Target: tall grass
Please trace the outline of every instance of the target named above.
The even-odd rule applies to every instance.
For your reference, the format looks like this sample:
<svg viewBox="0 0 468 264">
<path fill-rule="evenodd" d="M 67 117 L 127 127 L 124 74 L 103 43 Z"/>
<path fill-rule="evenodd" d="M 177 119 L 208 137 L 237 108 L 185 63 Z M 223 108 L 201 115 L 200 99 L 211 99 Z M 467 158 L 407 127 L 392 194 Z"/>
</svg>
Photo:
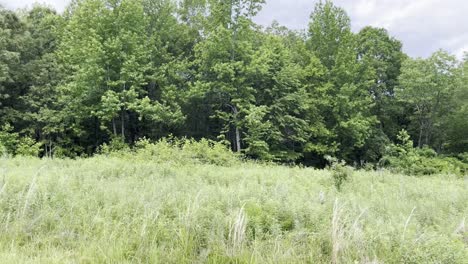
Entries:
<svg viewBox="0 0 468 264">
<path fill-rule="evenodd" d="M 465 263 L 468 258 L 468 236 L 465 226 L 468 209 L 467 181 L 452 176 L 411 177 L 383 172 L 354 171 L 338 193 L 331 171 L 236 162 L 227 166 L 197 162 L 189 163 L 151 160 L 136 156 L 100 156 L 88 159 L 68 160 L 55 160 L 26 158 L 2 159 L 0 166 L 0 263 Z"/>
</svg>

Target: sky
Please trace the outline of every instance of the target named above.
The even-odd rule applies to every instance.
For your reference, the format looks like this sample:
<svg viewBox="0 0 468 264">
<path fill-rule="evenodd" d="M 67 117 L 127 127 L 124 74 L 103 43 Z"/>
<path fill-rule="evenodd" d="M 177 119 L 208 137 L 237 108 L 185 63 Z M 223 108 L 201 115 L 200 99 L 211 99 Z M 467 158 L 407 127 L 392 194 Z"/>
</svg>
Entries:
<svg viewBox="0 0 468 264">
<path fill-rule="evenodd" d="M 353 31 L 357 32 L 363 27 L 367 25 L 386 28 L 392 36 L 402 41 L 404 51 L 412 57 L 426 57 L 438 49 L 444 49 L 461 58 L 464 51 L 468 51 L 468 0 L 334 0 L 335 4 L 345 9 L 351 18 Z M 258 23 L 267 26 L 274 20 L 289 28 L 301 30 L 306 29 L 310 15 L 317 0 L 266 0 L 267 4 L 254 20 Z M 0 0 L 1 5 L 12 9 L 30 6 L 35 2 L 45 3 L 54 7 L 59 11 L 63 11 L 69 0 Z"/>
</svg>

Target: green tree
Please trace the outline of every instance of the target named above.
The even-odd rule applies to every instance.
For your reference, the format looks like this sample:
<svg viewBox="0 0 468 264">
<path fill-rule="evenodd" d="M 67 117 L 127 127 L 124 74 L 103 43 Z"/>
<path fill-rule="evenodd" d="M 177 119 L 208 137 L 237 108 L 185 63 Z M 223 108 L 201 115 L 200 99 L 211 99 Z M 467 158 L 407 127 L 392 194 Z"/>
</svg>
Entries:
<svg viewBox="0 0 468 264">
<path fill-rule="evenodd" d="M 450 101 L 450 114 L 444 116 L 444 118 L 442 126 L 446 132 L 446 139 L 443 147 L 445 152 L 452 153 L 459 153 L 468 152 L 468 75 L 468 54 L 466 54 L 457 72 L 456 82 L 452 97 Z"/>
<path fill-rule="evenodd" d="M 322 136 L 324 125 L 315 103 L 313 94 L 309 93 L 304 83 L 306 79 L 311 80 L 316 77 L 313 72 L 308 72 L 308 67 L 303 68 L 295 62 L 291 51 L 287 47 L 283 36 L 268 34 L 263 37 L 261 46 L 255 52 L 248 71 L 255 94 L 255 107 L 249 110 L 248 118 L 249 122 L 246 126 L 246 142 L 248 146 L 247 153 L 256 157 L 255 151 L 264 152 L 259 156 L 268 156 L 264 153 L 269 154 L 269 158 L 281 161 L 295 161 L 304 156 L 304 152 L 309 151 L 313 146 L 318 147 L 320 143 L 315 140 Z"/>
<path fill-rule="evenodd" d="M 264 1 L 260 0 L 239 0 L 231 2 L 219 1 L 210 1 L 210 23 L 208 27 L 210 31 L 206 39 L 195 46 L 195 62 L 197 69 L 197 76 L 193 88 L 196 96 L 206 97 L 214 112 L 213 117 L 221 122 L 221 130 L 216 133 L 232 142 L 233 150 L 240 152 L 242 148 L 241 143 L 241 123 L 249 108 L 255 100 L 253 88 L 246 78 L 248 67 L 251 61 L 255 45 L 254 41 L 255 35 L 252 19 L 258 11 Z"/>
<path fill-rule="evenodd" d="M 450 112 L 450 99 L 454 91 L 456 79 L 456 69 L 457 63 L 455 57 L 443 51 L 438 51 L 427 59 L 408 59 L 404 61 L 402 68 L 402 72 L 399 79 L 400 85 L 396 93 L 398 99 L 411 106 L 413 111 L 410 116 L 411 124 L 411 133 L 416 142 L 418 147 L 429 146 L 441 152 L 446 133 L 445 129 L 442 127 L 444 116 Z"/>
<path fill-rule="evenodd" d="M 309 34 L 308 45 L 311 50 L 313 50 L 316 55 L 327 69 L 331 70 L 335 65 L 339 51 L 345 43 L 349 42 L 352 33 L 351 32 L 350 19 L 345 10 L 334 5 L 331 1 L 327 0 L 324 2 L 321 0 L 315 6 L 314 10 L 311 15 L 308 32 Z"/>
<path fill-rule="evenodd" d="M 397 134 L 399 125 L 396 121 L 399 115 L 398 103 L 395 99 L 394 90 L 398 83 L 398 78 L 401 71 L 401 64 L 405 57 L 402 51 L 402 46 L 401 42 L 389 36 L 387 31 L 381 28 L 365 27 L 358 34 L 357 39 L 358 57 L 362 65 L 362 70 L 370 74 L 369 78 L 374 82 L 369 87 L 369 92 L 374 102 L 374 107 L 372 111 L 377 117 L 379 121 L 381 130 L 390 137 L 392 137 Z"/>
<path fill-rule="evenodd" d="M 77 3 L 74 8 L 64 34 L 60 52 L 63 63 L 67 66 L 70 78 L 62 90 L 62 101 L 64 105 L 65 117 L 74 116 L 73 121 L 77 126 L 70 126 L 75 129 L 74 134 L 80 135 L 89 131 L 86 126 L 98 127 L 115 137 L 119 135 L 123 141 L 128 140 L 133 141 L 139 136 L 143 136 L 138 133 L 141 121 L 157 123 L 161 122 L 169 124 L 180 122 L 181 118 L 177 108 L 170 107 L 157 97 L 152 95 L 153 91 L 147 88 L 154 87 L 157 74 L 151 69 L 155 61 L 154 46 L 158 40 L 155 36 L 155 29 L 150 27 L 150 23 L 156 23 L 151 12 L 155 12 L 155 8 L 150 1 L 110 0 L 84 0 Z M 94 135 L 84 135 L 98 140 L 100 133 L 94 129 Z M 100 143 L 96 141 L 95 148 Z"/>
<path fill-rule="evenodd" d="M 22 131 L 32 136 L 39 141 L 45 143 L 45 154 L 50 153 L 50 143 L 56 140 L 57 134 L 53 132 L 57 125 L 55 115 L 58 110 L 57 99 L 57 87 L 64 76 L 56 52 L 59 42 L 60 34 L 63 27 L 63 19 L 54 11 L 46 7 L 40 6 L 34 6 L 26 15 L 24 19 L 29 36 L 24 43 L 26 47 L 27 51 L 23 58 L 25 60 L 24 67 L 25 72 L 21 78 L 28 91 L 22 98 L 25 108 L 23 111 L 25 124 Z"/>
<path fill-rule="evenodd" d="M 3 9 L 0 5 L 0 120 L 2 124 L 11 123 L 15 124 L 20 120 L 21 116 L 19 117 L 17 101 L 25 92 L 23 85 L 18 85 L 17 83 L 22 72 L 21 67 L 21 54 L 23 50 L 23 40 L 26 36 L 25 31 L 25 25 L 14 12 Z"/>
<path fill-rule="evenodd" d="M 348 161 L 354 161 L 362 159 L 363 148 L 370 137 L 372 127 L 377 123 L 377 119 L 371 112 L 373 105 L 372 99 L 368 91 L 372 84 L 372 80 L 367 68 L 358 60 L 357 37 L 353 35 L 350 29 L 350 20 L 345 11 L 335 6 L 329 1 L 319 2 L 311 16 L 311 21 L 309 25 L 309 34 L 308 45 L 311 52 L 316 55 L 327 70 L 320 85 L 316 87 L 319 99 L 322 103 L 320 109 L 322 116 L 326 117 L 326 127 L 331 133 L 334 142 L 328 145 L 334 146 L 340 159 L 344 159 Z"/>
</svg>

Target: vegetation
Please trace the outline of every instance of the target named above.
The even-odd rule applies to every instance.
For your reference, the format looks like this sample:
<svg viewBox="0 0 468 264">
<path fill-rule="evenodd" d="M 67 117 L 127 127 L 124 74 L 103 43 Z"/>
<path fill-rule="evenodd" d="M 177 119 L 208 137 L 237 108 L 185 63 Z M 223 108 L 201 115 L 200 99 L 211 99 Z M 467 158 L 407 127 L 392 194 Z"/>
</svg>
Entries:
<svg viewBox="0 0 468 264">
<path fill-rule="evenodd" d="M 468 59 L 459 60 L 444 51 L 438 51 L 428 58 L 410 58 L 402 52 L 402 44 L 381 28 L 366 27 L 353 34 L 346 12 L 329 1 L 317 2 L 305 32 L 289 30 L 275 22 L 269 28 L 262 28 L 252 20 L 264 4 L 265 0 L 238 0 L 229 2 L 217 0 L 176 1 L 168 0 L 78 0 L 72 2 L 62 15 L 47 7 L 38 5 L 29 10 L 11 11 L 0 8 L 0 124 L 3 129 L 0 143 L 10 154 L 26 154 L 8 140 L 16 138 L 35 148 L 29 154 L 52 157 L 84 157 L 99 152 L 100 146 L 118 140 L 131 147 L 143 138 L 158 140 L 169 136 L 211 140 L 229 145 L 231 149 L 254 159 L 325 167 L 327 163 L 325 156 L 330 155 L 349 164 L 388 164 L 379 161 L 388 153 L 388 148 L 398 143 L 397 134 L 403 129 L 407 131 L 415 147 L 435 150 L 437 157 L 447 157 L 456 162 L 464 160 L 457 157 L 468 151 L 467 120 L 468 85 L 467 76 Z"/>
<path fill-rule="evenodd" d="M 345 11 L 329 1 L 318 1 L 306 31 L 292 31 L 276 23 L 265 29 L 252 21 L 265 0 L 73 0 L 62 15 L 40 4 L 29 10 L 11 11 L 0 7 L 0 257 L 2 263 L 463 263 L 468 259 L 468 235 L 465 225 L 468 209 L 467 183 L 468 159 L 468 54 L 461 61 L 444 51 L 438 51 L 428 58 L 411 58 L 402 52 L 402 44 L 382 28 L 366 27 L 356 33 L 351 31 L 350 20 Z"/>
<path fill-rule="evenodd" d="M 21 157 L 2 159 L 0 170 L 0 258 L 3 263 L 268 263 L 276 262 L 287 263 L 465 263 L 468 256 L 468 235 L 465 225 L 468 210 L 466 181 L 457 177 L 444 175 L 417 178 L 383 171 L 351 171 L 338 192 L 333 177 L 334 171 L 239 162 L 226 166 L 213 165 L 209 157 L 235 155 L 213 145 L 208 154 L 199 150 L 204 143 L 170 144 L 167 140 L 139 149 L 136 155 L 105 154 L 85 159 L 42 159 Z"/>
<path fill-rule="evenodd" d="M 445 173 L 450 173 L 462 176 L 468 174 L 468 164 L 465 155 L 460 155 L 457 157 L 441 157 L 432 149 L 425 147 L 421 149 L 417 148 L 414 148 L 407 132 L 403 130 L 398 136 L 398 138 L 402 143 L 394 145 L 393 144 L 387 147 L 386 153 L 379 163 L 384 166 L 390 168 L 395 171 L 404 173 L 410 175 L 425 175 Z"/>
</svg>

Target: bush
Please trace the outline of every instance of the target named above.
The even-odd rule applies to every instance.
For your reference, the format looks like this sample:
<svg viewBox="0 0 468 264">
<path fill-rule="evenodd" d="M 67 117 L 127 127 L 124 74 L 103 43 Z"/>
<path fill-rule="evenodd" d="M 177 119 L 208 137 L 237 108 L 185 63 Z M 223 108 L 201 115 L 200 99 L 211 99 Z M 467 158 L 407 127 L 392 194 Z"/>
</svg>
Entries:
<svg viewBox="0 0 468 264">
<path fill-rule="evenodd" d="M 0 156 L 4 156 L 9 154 L 8 153 L 6 147 L 1 144 L 1 141 L 0 143 Z"/>
<path fill-rule="evenodd" d="M 428 175 L 445 173 L 448 174 L 454 174 L 462 176 L 466 174 L 468 170 L 468 162 L 464 161 L 463 158 L 459 159 L 451 157 L 444 157 L 439 155 L 432 149 L 426 147 L 418 149 L 413 147 L 413 144 L 410 140 L 406 131 L 402 130 L 397 137 L 401 141 L 397 144 L 392 144 L 386 148 L 386 152 L 380 163 L 381 166 L 389 168 L 394 171 L 410 175 Z"/>
<path fill-rule="evenodd" d="M 468 152 L 464 152 L 466 153 L 462 153 L 457 155 L 457 159 L 460 160 L 460 161 L 465 163 L 468 164 Z"/>
<path fill-rule="evenodd" d="M 164 138 L 158 141 L 153 142 L 145 138 L 141 139 L 135 143 L 134 147 L 131 150 L 126 144 L 125 146 L 118 142 L 111 141 L 111 143 L 102 145 L 99 152 L 101 154 L 109 155 L 126 156 L 130 155 L 142 159 L 150 159 L 157 162 L 168 162 L 186 164 L 184 163 L 211 164 L 229 166 L 240 163 L 241 156 L 232 152 L 227 146 L 221 143 L 205 139 L 199 141 L 184 138 L 180 139 L 172 138 Z"/>
<path fill-rule="evenodd" d="M 188 162 L 221 165 L 230 166 L 238 163 L 240 156 L 232 152 L 226 145 L 216 142 L 204 139 L 198 141 L 191 139 L 182 139 L 163 139 L 146 147 L 153 150 L 154 156 L 162 160 L 168 160 L 185 163 Z"/>
<path fill-rule="evenodd" d="M 36 142 L 33 138 L 29 137 L 20 137 L 18 133 L 13 132 L 13 128 L 10 124 L 5 124 L 0 131 L 0 154 L 4 155 L 5 154 L 17 155 L 24 156 L 31 156 L 38 157 L 41 151 L 42 143 Z"/>
<path fill-rule="evenodd" d="M 109 143 L 105 143 L 101 145 L 98 149 L 98 153 L 100 154 L 109 155 L 114 153 L 115 154 L 121 152 L 126 152 L 130 151 L 130 149 L 128 145 L 123 141 L 121 137 L 113 137 Z"/>
<path fill-rule="evenodd" d="M 18 143 L 19 136 L 17 133 L 11 132 L 13 131 L 13 127 L 9 124 L 8 123 L 4 125 L 0 131 L 0 149 L 2 149 L 2 153 L 14 154 L 16 151 L 16 147 Z"/>
<path fill-rule="evenodd" d="M 16 155 L 25 156 L 29 156 L 38 157 L 40 153 L 43 144 L 39 142 L 37 142 L 33 139 L 29 137 L 24 137 L 20 139 L 19 140 L 18 145 L 16 151 Z"/>
<path fill-rule="evenodd" d="M 337 159 L 333 157 L 329 156 L 325 156 L 325 159 L 330 163 L 329 167 L 332 171 L 332 175 L 336 189 L 341 192 L 341 188 L 344 182 L 348 181 L 353 171 L 352 167 L 346 166 L 345 162 L 344 161 L 340 161 Z"/>
</svg>

